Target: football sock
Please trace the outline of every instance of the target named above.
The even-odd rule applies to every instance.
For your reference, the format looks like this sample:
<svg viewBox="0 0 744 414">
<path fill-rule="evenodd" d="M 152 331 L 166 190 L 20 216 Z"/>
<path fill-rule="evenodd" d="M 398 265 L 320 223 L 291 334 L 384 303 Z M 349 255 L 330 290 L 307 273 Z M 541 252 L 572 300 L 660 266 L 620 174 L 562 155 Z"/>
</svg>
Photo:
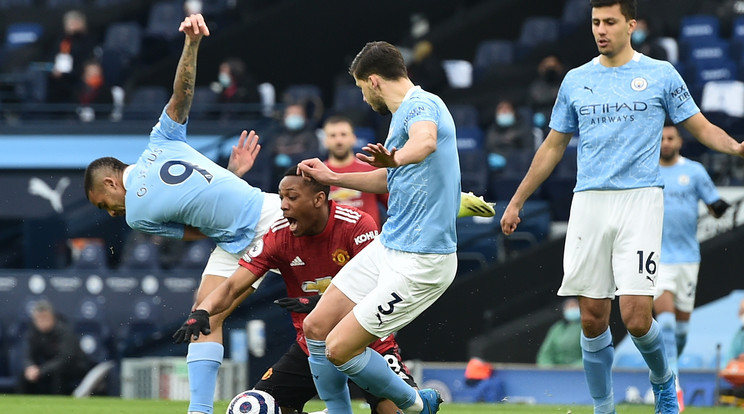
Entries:
<svg viewBox="0 0 744 414">
<path fill-rule="evenodd" d="M 401 409 L 405 410 L 411 407 L 417 400 L 418 392 L 392 371 L 386 360 L 378 353 L 366 347 L 362 353 L 354 357 L 337 368 L 344 373 L 362 389 L 374 395 L 387 398 L 397 405 Z M 420 412 L 422 408 L 414 412 Z"/>
<path fill-rule="evenodd" d="M 581 338 L 581 344 L 583 361 L 586 380 L 593 400 L 595 414 L 610 414 L 615 412 L 614 399 L 612 384 L 611 370 L 614 357 L 614 348 L 612 344 L 612 336 L 609 327 L 606 331 L 594 338 L 587 338 L 582 331 Z"/>
<path fill-rule="evenodd" d="M 306 340 L 310 356 L 308 359 L 313 378 L 319 397 L 324 401 L 330 413 L 352 413 L 351 401 L 348 386 L 348 377 L 327 359 L 325 341 L 314 340 L 307 338 Z"/>
<path fill-rule="evenodd" d="M 661 337 L 661 329 L 657 320 L 652 320 L 651 326 L 648 332 L 644 335 L 640 337 L 636 337 L 631 334 L 631 338 L 643 357 L 650 369 L 650 373 L 649 377 L 651 382 L 655 384 L 662 384 L 668 381 L 673 374 L 668 364 L 665 353 L 664 344 Z"/>
<path fill-rule="evenodd" d="M 664 312 L 657 315 L 657 321 L 660 327 L 662 340 L 663 342 L 668 364 L 671 370 L 678 376 L 678 370 L 677 361 L 678 357 L 677 353 L 676 334 L 676 318 L 674 312 Z"/>
<path fill-rule="evenodd" d="M 689 321 L 685 321 L 678 320 L 676 323 L 676 330 L 675 334 L 676 338 L 677 356 L 681 355 L 683 351 L 687 341 L 687 337 L 689 328 Z"/>
<path fill-rule="evenodd" d="M 224 348 L 222 344 L 214 342 L 189 343 L 187 358 L 187 364 L 189 384 L 190 396 L 189 412 L 198 412 L 208 414 L 212 414 L 218 370 L 223 360 Z"/>
</svg>

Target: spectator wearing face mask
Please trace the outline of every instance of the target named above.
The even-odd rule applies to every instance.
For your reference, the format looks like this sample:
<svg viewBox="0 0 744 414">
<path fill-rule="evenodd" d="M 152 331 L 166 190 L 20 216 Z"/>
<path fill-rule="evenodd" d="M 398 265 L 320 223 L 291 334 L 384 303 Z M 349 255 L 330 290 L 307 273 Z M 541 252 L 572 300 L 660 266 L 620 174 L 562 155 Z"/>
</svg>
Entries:
<svg viewBox="0 0 744 414">
<path fill-rule="evenodd" d="M 540 128 L 546 128 L 551 114 L 553 105 L 556 99 L 564 74 L 564 68 L 558 56 L 554 55 L 548 55 L 541 60 L 537 68 L 538 77 L 531 82 L 528 88 L 527 103 L 533 111 L 533 126 Z"/>
<path fill-rule="evenodd" d="M 73 103 L 76 95 L 75 91 L 79 87 L 82 76 L 84 62 L 93 56 L 95 42 L 88 33 L 86 15 L 79 11 L 73 10 L 64 13 L 63 22 L 64 35 L 55 45 L 53 60 L 53 67 L 49 75 L 47 86 L 47 101 L 51 103 Z"/>
<path fill-rule="evenodd" d="M 486 133 L 486 149 L 489 154 L 489 163 L 492 169 L 497 169 L 504 166 L 505 160 L 514 151 L 529 149 L 530 150 L 534 149 L 534 137 L 527 121 L 521 118 L 517 112 L 512 102 L 507 100 L 501 100 L 497 105 L 494 114 L 494 122 L 489 128 Z"/>
<path fill-rule="evenodd" d="M 97 118 L 101 119 L 103 115 L 107 114 L 112 110 L 107 105 L 113 104 L 113 98 L 111 88 L 105 81 L 101 64 L 96 60 L 88 60 L 83 67 L 82 81 L 76 91 L 77 98 L 79 106 L 77 112 L 81 121 L 86 122 L 92 121 Z"/>
<path fill-rule="evenodd" d="M 285 109 L 283 114 L 281 127 L 275 136 L 271 140 L 272 153 L 274 156 L 274 162 L 276 166 L 283 171 L 292 164 L 296 163 L 302 159 L 318 156 L 319 152 L 319 141 L 315 133 L 314 125 L 308 119 L 304 106 L 300 104 L 289 104 Z"/>
<path fill-rule="evenodd" d="M 563 304 L 563 314 L 562 319 L 554 323 L 549 330 L 537 354 L 537 365 L 542 367 L 559 366 L 582 366 L 582 353 L 580 344 L 581 330 L 580 312 L 579 307 L 578 300 L 574 298 L 567 298 Z"/>
<path fill-rule="evenodd" d="M 238 58 L 228 58 L 220 64 L 217 76 L 217 80 L 211 84 L 210 88 L 218 95 L 217 101 L 220 105 L 220 110 L 219 119 L 226 120 L 239 117 L 239 112 L 246 113 L 240 109 L 226 104 L 235 104 L 260 103 L 261 101 L 257 85 L 251 75 L 246 71 L 244 62 Z"/>
<path fill-rule="evenodd" d="M 641 18 L 637 20 L 636 28 L 631 35 L 631 42 L 633 49 L 649 57 L 660 60 L 667 60 L 668 56 L 666 51 L 660 44 L 657 38 L 653 34 L 646 20 Z"/>
</svg>

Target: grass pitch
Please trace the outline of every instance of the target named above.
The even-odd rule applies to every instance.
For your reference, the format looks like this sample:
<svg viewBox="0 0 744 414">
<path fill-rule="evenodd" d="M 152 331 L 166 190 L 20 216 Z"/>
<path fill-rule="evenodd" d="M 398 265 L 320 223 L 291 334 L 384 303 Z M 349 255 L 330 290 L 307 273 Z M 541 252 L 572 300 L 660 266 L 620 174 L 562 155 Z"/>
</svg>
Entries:
<svg viewBox="0 0 744 414">
<path fill-rule="evenodd" d="M 125 400 L 117 398 L 103 397 L 76 399 L 69 397 L 0 395 L 0 413 L 7 414 L 69 413 L 78 414 L 185 414 L 188 403 L 184 401 L 144 400 Z M 444 403 L 439 413 L 450 414 L 521 414 L 526 413 L 545 414 L 592 414 L 593 410 L 591 406 L 543 405 L 494 404 L 460 404 Z M 684 414 L 709 414 L 740 413 L 742 410 L 732 407 L 687 407 Z M 623 414 L 647 414 L 653 412 L 653 407 L 646 405 L 620 405 L 617 411 Z M 354 414 L 369 414 L 369 409 L 364 407 L 361 402 L 354 402 Z M 305 408 L 306 412 L 323 409 L 321 401 L 312 401 Z M 215 404 L 214 414 L 221 414 L 225 412 L 228 402 L 222 401 Z"/>
</svg>

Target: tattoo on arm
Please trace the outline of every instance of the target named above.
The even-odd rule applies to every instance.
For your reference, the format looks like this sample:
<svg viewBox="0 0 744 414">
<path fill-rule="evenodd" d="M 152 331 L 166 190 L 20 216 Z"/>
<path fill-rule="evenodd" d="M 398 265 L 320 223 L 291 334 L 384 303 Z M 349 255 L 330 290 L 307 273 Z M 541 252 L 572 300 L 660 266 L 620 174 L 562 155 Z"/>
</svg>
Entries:
<svg viewBox="0 0 744 414">
<path fill-rule="evenodd" d="M 176 122 L 183 123 L 186 121 L 193 99 L 195 83 L 197 56 L 199 41 L 186 42 L 179 61 L 173 86 L 173 93 L 168 106 L 168 115 Z"/>
</svg>

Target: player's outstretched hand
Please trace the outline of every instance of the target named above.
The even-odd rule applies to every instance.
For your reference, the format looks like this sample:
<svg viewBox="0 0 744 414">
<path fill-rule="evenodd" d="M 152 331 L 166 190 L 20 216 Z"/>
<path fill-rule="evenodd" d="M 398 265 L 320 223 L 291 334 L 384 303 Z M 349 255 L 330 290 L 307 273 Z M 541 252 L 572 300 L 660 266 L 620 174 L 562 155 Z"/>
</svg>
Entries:
<svg viewBox="0 0 744 414">
<path fill-rule="evenodd" d="M 320 295 L 313 295 L 315 296 L 297 297 L 295 298 L 291 297 L 287 297 L 275 300 L 274 303 L 292 312 L 301 313 L 310 313 L 314 309 L 321 297 Z"/>
<path fill-rule="evenodd" d="M 312 159 L 307 159 L 300 162 L 297 166 L 297 172 L 301 174 L 305 177 L 310 177 L 322 184 L 326 185 L 330 185 L 333 180 L 335 173 L 329 168 L 318 158 L 314 158 Z"/>
<path fill-rule="evenodd" d="M 252 168 L 259 153 L 261 148 L 261 144 L 258 144 L 259 137 L 253 129 L 249 132 L 243 130 L 241 134 L 237 145 L 234 145 L 228 162 L 228 170 L 241 177 Z"/>
<path fill-rule="evenodd" d="M 521 221 L 519 217 L 519 209 L 511 203 L 509 203 L 505 210 L 500 222 L 502 231 L 505 235 L 510 235 L 516 230 L 517 226 Z"/>
<path fill-rule="evenodd" d="M 200 14 L 192 14 L 192 15 L 185 17 L 181 23 L 178 30 L 184 33 L 193 40 L 197 40 L 204 36 L 209 36 L 210 32 L 202 15 Z"/>
<path fill-rule="evenodd" d="M 389 150 L 380 143 L 372 143 L 363 147 L 362 150 L 370 154 L 368 155 L 360 153 L 356 154 L 357 159 L 379 168 L 393 168 L 399 165 L 394 157 L 397 150 L 395 147 Z"/>
<path fill-rule="evenodd" d="M 172 337 L 175 343 L 190 342 L 199 338 L 200 334 L 209 335 L 211 332 L 209 320 L 209 313 L 204 310 L 194 310 L 180 328 L 174 333 Z"/>
</svg>

